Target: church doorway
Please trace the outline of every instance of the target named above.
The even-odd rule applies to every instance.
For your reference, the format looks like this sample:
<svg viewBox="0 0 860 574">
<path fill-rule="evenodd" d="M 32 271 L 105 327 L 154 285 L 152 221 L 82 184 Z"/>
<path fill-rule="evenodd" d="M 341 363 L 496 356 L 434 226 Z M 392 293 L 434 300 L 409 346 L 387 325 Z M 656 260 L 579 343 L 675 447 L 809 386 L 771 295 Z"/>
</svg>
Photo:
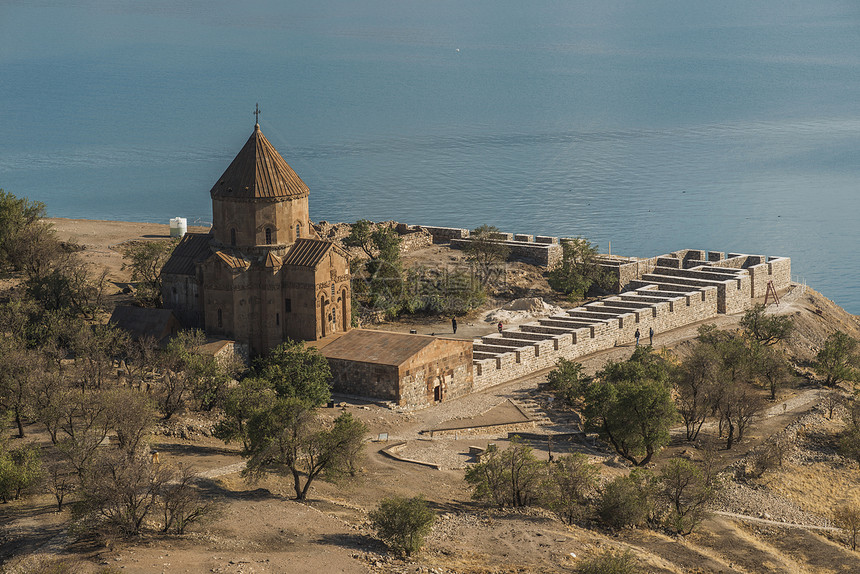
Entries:
<svg viewBox="0 0 860 574">
<path fill-rule="evenodd" d="M 343 289 L 341 293 L 341 311 L 342 327 L 342 331 L 346 331 L 349 329 L 347 307 L 347 290 Z"/>
</svg>

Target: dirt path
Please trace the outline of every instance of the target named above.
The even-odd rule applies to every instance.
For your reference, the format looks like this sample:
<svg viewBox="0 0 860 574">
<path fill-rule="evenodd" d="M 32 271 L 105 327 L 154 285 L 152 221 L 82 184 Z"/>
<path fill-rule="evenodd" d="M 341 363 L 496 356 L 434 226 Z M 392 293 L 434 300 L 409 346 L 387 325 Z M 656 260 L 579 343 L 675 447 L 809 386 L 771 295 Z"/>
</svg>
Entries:
<svg viewBox="0 0 860 574">
<path fill-rule="evenodd" d="M 807 530 L 832 532 L 837 533 L 844 532 L 841 528 L 825 526 L 809 525 L 793 523 L 762 518 L 741 514 L 724 511 L 712 511 L 712 513 L 718 515 L 749 522 L 789 528 L 797 528 Z"/>
</svg>

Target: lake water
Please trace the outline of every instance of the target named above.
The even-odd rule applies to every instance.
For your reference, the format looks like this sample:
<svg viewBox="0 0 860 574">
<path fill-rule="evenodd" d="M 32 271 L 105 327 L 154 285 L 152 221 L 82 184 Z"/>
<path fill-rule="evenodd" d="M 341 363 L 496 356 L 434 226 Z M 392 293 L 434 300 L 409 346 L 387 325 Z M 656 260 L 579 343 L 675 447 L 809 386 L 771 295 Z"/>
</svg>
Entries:
<svg viewBox="0 0 860 574">
<path fill-rule="evenodd" d="M 0 3 L 0 188 L 46 203 L 51 216 L 165 222 L 175 216 L 211 221 L 209 190 L 252 131 L 254 104 L 260 102 L 262 131 L 311 188 L 311 213 L 314 220 L 351 221 L 361 218 L 464 227 L 489 223 L 511 232 L 584 236 L 616 254 L 650 256 L 685 247 L 791 256 L 794 274 L 851 311 L 860 314 L 860 189 L 860 5 L 853 1 L 779 2 L 424 0 L 287 2 L 198 0 L 98 1 L 7 1 Z"/>
</svg>

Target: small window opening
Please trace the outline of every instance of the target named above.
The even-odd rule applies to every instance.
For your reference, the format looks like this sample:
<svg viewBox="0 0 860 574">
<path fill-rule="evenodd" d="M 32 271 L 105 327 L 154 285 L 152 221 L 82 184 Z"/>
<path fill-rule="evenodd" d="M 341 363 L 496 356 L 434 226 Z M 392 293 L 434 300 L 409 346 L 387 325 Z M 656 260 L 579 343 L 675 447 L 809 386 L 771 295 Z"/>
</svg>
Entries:
<svg viewBox="0 0 860 574">
<path fill-rule="evenodd" d="M 231 228 L 230 233 L 230 240 L 231 246 L 236 246 L 236 232 L 235 228 Z"/>
<path fill-rule="evenodd" d="M 291 311 L 291 299 L 287 298 L 286 300 L 285 298 L 285 311 L 286 313 L 290 313 Z"/>
<path fill-rule="evenodd" d="M 266 228 L 265 231 L 265 240 L 267 245 L 273 244 L 272 243 L 272 232 L 271 228 Z"/>
<path fill-rule="evenodd" d="M 301 228 L 300 224 L 296 224 L 296 233 L 295 231 L 296 238 L 299 238 L 301 235 Z"/>
<path fill-rule="evenodd" d="M 222 328 L 223 326 L 223 320 L 222 309 L 218 309 L 217 312 L 217 324 L 218 328 Z"/>
<path fill-rule="evenodd" d="M 280 325 L 279 314 L 280 313 L 276 313 L 276 325 Z"/>
</svg>

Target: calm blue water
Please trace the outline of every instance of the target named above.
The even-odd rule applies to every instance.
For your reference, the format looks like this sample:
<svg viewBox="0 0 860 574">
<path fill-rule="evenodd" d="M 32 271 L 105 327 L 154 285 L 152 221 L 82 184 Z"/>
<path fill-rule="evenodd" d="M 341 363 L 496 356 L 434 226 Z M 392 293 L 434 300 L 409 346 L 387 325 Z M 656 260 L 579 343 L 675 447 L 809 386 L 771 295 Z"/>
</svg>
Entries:
<svg viewBox="0 0 860 574">
<path fill-rule="evenodd" d="M 262 130 L 311 188 L 312 218 L 334 221 L 363 218 L 468 227 L 488 223 L 515 232 L 584 236 L 617 254 L 648 256 L 686 247 L 792 256 L 794 273 L 854 313 L 860 313 L 860 193 L 860 6 L 855 2 L 763 2 L 466 0 L 262 1 L 241 3 L 215 0 L 0 1 L 0 188 L 44 202 L 53 216 L 166 222 L 172 216 L 211 220 L 209 189 L 253 130 L 253 104 L 260 102 Z"/>
</svg>

